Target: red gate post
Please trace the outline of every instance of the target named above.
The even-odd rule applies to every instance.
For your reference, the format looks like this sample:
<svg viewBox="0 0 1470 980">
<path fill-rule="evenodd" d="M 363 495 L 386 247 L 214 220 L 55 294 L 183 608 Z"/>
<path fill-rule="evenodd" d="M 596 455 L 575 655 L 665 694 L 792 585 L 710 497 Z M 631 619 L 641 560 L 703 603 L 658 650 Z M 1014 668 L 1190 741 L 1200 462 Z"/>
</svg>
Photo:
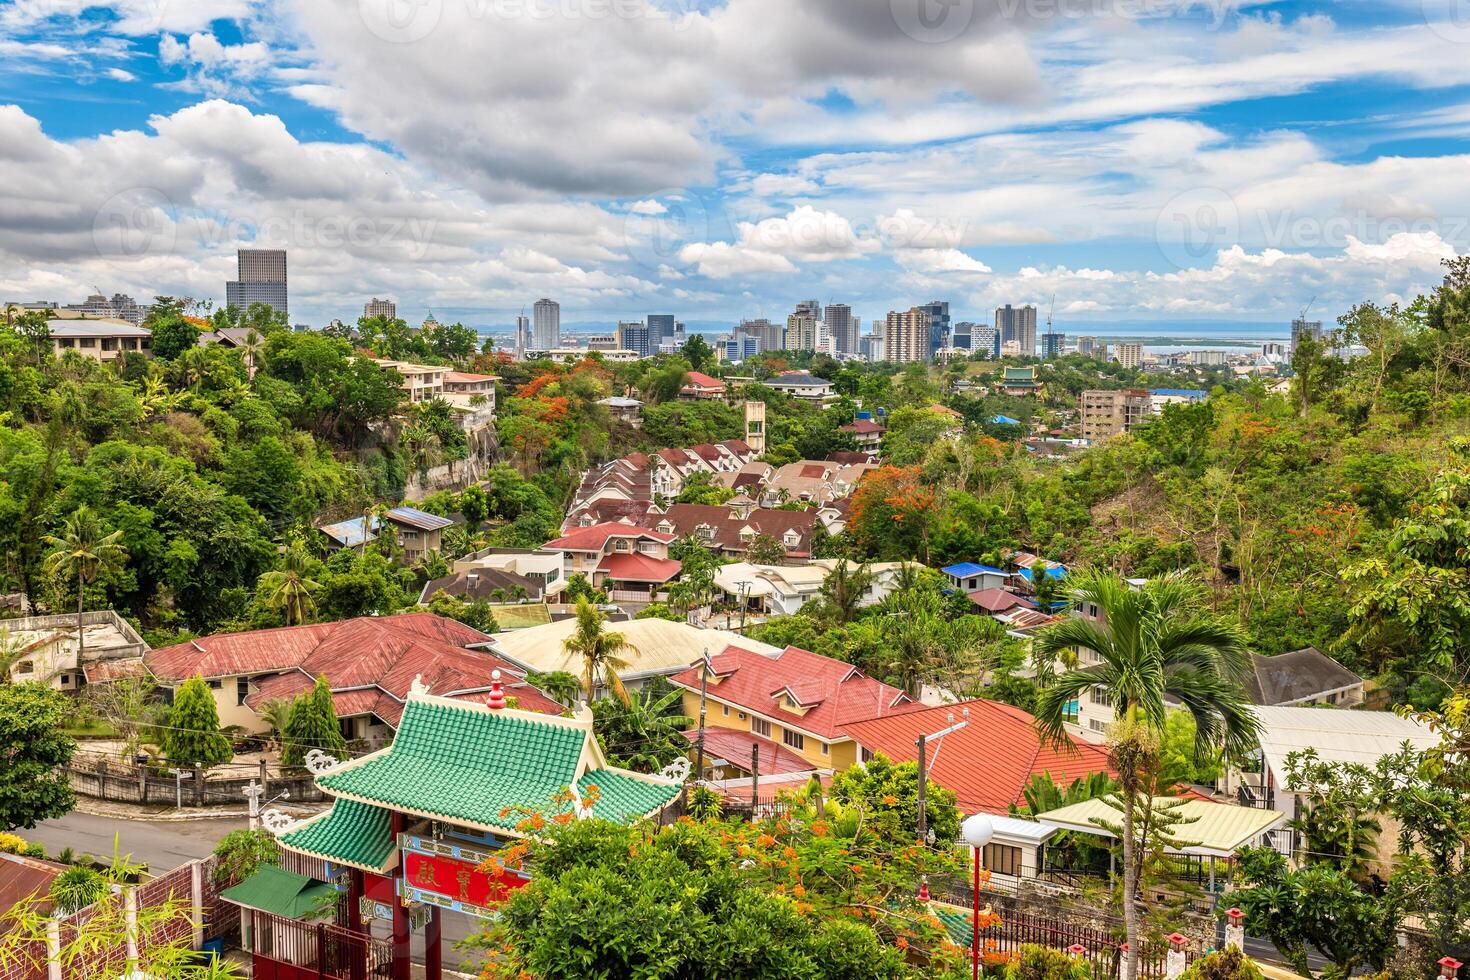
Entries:
<svg viewBox="0 0 1470 980">
<path fill-rule="evenodd" d="M 442 980 L 441 910 L 436 906 L 429 907 L 429 917 L 425 930 L 425 980 Z"/>
<path fill-rule="evenodd" d="M 392 942 L 393 947 L 392 970 L 392 980 L 412 980 L 411 971 L 410 928 L 408 900 L 402 889 L 404 872 L 401 858 L 394 873 L 398 885 L 393 903 Z M 403 813 L 394 811 L 391 815 L 391 829 L 395 842 L 406 829 L 406 818 Z"/>
</svg>

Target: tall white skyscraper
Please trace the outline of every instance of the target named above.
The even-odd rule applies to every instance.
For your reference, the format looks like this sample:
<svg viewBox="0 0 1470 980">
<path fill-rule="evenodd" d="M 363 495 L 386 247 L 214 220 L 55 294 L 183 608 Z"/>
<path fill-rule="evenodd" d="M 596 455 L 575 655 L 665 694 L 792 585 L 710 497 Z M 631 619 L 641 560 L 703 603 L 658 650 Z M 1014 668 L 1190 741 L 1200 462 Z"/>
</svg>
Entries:
<svg viewBox="0 0 1470 980">
<path fill-rule="evenodd" d="M 1115 358 L 1118 364 L 1123 367 L 1134 369 L 1141 368 L 1143 361 L 1142 344 L 1134 342 L 1125 342 L 1114 345 Z"/>
<path fill-rule="evenodd" d="M 1015 343 L 1020 353 L 1027 356 L 1035 356 L 1037 346 L 1036 307 L 1030 306 L 1015 308 L 1008 304 L 1003 307 L 997 308 L 995 314 L 995 327 L 1000 334 L 1002 345 Z"/>
<path fill-rule="evenodd" d="M 531 342 L 531 330 L 530 319 L 522 313 L 515 318 L 515 355 L 517 359 L 523 358 L 527 349 Z"/>
<path fill-rule="evenodd" d="M 534 348 L 540 350 L 550 350 L 560 347 L 560 306 L 556 301 L 544 297 L 533 305 L 534 339 Z"/>
<path fill-rule="evenodd" d="M 369 318 L 380 317 L 391 320 L 396 318 L 396 304 L 391 300 L 374 298 L 364 305 L 364 317 Z"/>
</svg>

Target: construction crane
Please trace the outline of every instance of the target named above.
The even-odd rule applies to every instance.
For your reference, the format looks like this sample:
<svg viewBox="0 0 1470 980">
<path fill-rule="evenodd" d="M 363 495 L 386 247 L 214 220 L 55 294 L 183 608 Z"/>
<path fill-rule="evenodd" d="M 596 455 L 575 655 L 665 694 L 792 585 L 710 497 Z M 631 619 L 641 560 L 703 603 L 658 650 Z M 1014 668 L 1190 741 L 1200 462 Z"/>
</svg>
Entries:
<svg viewBox="0 0 1470 980">
<path fill-rule="evenodd" d="M 1046 320 L 1046 333 L 1052 333 L 1053 318 L 1055 298 L 1054 292 L 1050 299 L 1047 319 Z"/>
<path fill-rule="evenodd" d="M 1309 310 L 1315 302 L 1316 296 L 1314 295 L 1300 311 L 1298 319 L 1302 321 L 1305 321 Z"/>
</svg>

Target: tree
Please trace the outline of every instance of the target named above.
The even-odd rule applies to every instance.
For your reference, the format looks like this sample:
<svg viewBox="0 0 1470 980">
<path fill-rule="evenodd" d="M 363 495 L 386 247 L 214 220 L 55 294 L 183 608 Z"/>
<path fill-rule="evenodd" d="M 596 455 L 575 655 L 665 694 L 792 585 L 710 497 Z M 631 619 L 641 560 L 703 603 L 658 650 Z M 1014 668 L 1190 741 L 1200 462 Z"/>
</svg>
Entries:
<svg viewBox="0 0 1470 980">
<path fill-rule="evenodd" d="M 209 687 L 199 674 L 182 683 L 176 694 L 163 741 L 163 750 L 168 759 L 177 766 L 183 768 L 206 769 L 229 761 L 233 754 L 229 739 L 221 733 L 216 702 Z"/>
<path fill-rule="evenodd" d="M 304 766 L 307 754 L 316 748 L 339 759 L 346 758 L 346 743 L 340 729 L 334 707 L 331 689 L 324 675 L 319 675 L 310 690 L 303 692 L 293 700 L 286 726 L 282 734 L 282 764 L 289 767 Z"/>
<path fill-rule="evenodd" d="M 61 535 L 46 535 L 45 542 L 53 550 L 42 565 L 46 574 L 58 579 L 65 578 L 74 579 L 77 584 L 77 622 L 78 662 L 82 661 L 85 651 L 85 632 L 82 625 L 86 587 L 101 575 L 119 572 L 127 564 L 128 552 L 120 543 L 122 531 L 106 531 L 105 526 L 89 507 L 83 503 L 64 520 Z"/>
<path fill-rule="evenodd" d="M 1101 687 L 1107 692 L 1118 718 L 1109 747 L 1123 808 L 1124 917 L 1130 952 L 1125 961 L 1125 980 L 1136 980 L 1140 937 L 1137 900 L 1142 855 L 1138 854 L 1134 813 L 1140 796 L 1152 796 L 1158 767 L 1158 739 L 1167 722 L 1165 697 L 1179 701 L 1195 722 L 1198 749 L 1221 748 L 1228 752 L 1245 752 L 1252 744 L 1257 724 L 1241 685 L 1250 663 L 1243 629 L 1204 612 L 1202 589 L 1178 573 L 1151 580 L 1136 589 L 1112 573 L 1097 571 L 1074 574 L 1066 595 L 1075 606 L 1096 605 L 1106 625 L 1076 616 L 1045 627 L 1035 639 L 1034 653 L 1044 684 L 1036 706 L 1036 728 L 1046 740 L 1064 745 L 1067 705 L 1088 688 Z M 1079 670 L 1075 665 L 1057 676 L 1057 660 L 1074 664 L 1079 650 L 1091 653 L 1095 664 Z"/>
<path fill-rule="evenodd" d="M 278 865 L 280 861 L 280 849 L 271 833 L 262 829 L 238 829 L 230 832 L 219 840 L 212 852 L 217 861 L 212 876 L 215 885 L 221 888 L 228 888 L 250 877 L 263 865 Z"/>
<path fill-rule="evenodd" d="M 304 624 L 313 619 L 317 613 L 316 596 L 321 592 L 321 584 L 311 576 L 313 562 L 299 542 L 286 551 L 282 558 L 281 567 L 261 576 L 258 582 L 258 592 L 266 608 L 281 614 L 287 626 Z"/>
<path fill-rule="evenodd" d="M 747 542 L 744 558 L 750 563 L 757 565 L 779 565 L 785 562 L 787 555 L 787 550 L 780 540 L 769 534 L 757 534 Z"/>
<path fill-rule="evenodd" d="M 823 581 L 819 594 L 839 625 L 849 623 L 856 617 L 859 606 L 874 581 L 874 575 L 866 562 L 852 563 L 844 559 L 839 559 Z"/>
<path fill-rule="evenodd" d="M 151 317 L 152 349 L 155 357 L 165 361 L 174 361 L 187 351 L 196 349 L 201 333 L 200 328 L 186 319 L 181 313 L 171 310 L 156 319 Z"/>
<path fill-rule="evenodd" d="M 682 689 L 660 690 L 651 684 L 624 703 L 616 698 L 601 699 L 593 703 L 594 731 L 610 759 L 627 768 L 641 772 L 657 772 L 689 751 L 690 743 L 682 734 L 694 721 L 680 712 Z"/>
<path fill-rule="evenodd" d="M 701 370 L 706 363 L 713 360 L 714 351 L 701 334 L 693 334 L 686 341 L 680 351 L 695 371 Z"/>
<path fill-rule="evenodd" d="M 554 671 L 545 673 L 531 672 L 527 674 L 527 682 L 567 707 L 573 706 L 582 690 L 581 681 L 572 673 L 565 671 Z"/>
<path fill-rule="evenodd" d="M 829 792 L 831 798 L 846 805 L 862 807 L 874 832 L 895 845 L 913 842 L 918 837 L 918 767 L 916 762 L 894 763 L 881 753 L 875 753 L 865 764 L 853 766 L 834 775 Z M 928 780 L 926 788 L 926 823 L 936 842 L 953 842 L 959 839 L 961 816 L 955 792 Z"/>
<path fill-rule="evenodd" d="M 619 673 L 630 665 L 625 656 L 638 653 L 622 633 L 606 631 L 606 615 L 584 599 L 578 598 L 576 609 L 576 628 L 563 642 L 565 652 L 582 659 L 583 664 L 582 687 L 586 701 L 590 704 L 599 680 L 625 705 L 631 703 Z"/>
<path fill-rule="evenodd" d="M 38 683 L 16 684 L 0 684 L 0 831 L 34 827 L 38 822 L 62 816 L 71 810 L 76 802 L 64 768 L 69 763 L 76 748 L 76 741 L 62 731 L 71 702 L 63 693 Z"/>
</svg>

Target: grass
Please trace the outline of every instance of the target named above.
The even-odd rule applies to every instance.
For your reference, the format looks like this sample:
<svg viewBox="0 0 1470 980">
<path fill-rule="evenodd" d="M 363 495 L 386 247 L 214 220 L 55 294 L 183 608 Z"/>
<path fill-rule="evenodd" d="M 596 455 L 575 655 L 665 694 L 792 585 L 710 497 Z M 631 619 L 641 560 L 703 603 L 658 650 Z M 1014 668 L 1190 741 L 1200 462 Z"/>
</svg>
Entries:
<svg viewBox="0 0 1470 980">
<path fill-rule="evenodd" d="M 500 630 L 522 629 L 550 623 L 551 619 L 548 607 L 544 604 L 495 604 L 490 607 Z"/>
<path fill-rule="evenodd" d="M 117 739 L 119 735 L 115 728 L 105 720 L 97 719 L 78 725 L 63 726 L 63 732 L 73 738 L 80 739 Z"/>
</svg>

